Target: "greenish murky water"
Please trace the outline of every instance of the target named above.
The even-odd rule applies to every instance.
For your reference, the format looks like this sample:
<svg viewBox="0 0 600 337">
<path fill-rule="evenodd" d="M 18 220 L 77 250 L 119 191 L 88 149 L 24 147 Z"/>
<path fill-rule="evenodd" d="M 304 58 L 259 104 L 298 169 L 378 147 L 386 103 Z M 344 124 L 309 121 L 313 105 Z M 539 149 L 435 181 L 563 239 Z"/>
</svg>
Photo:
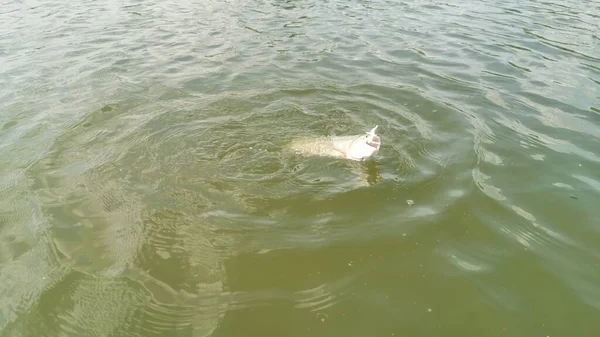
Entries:
<svg viewBox="0 0 600 337">
<path fill-rule="evenodd" d="M 314 1 L 38 1 L 7 0 L 0 7 L 0 336 L 511 336 L 597 336 L 600 332 L 600 81 L 600 5 L 593 1 Z M 361 134 L 378 124 L 383 146 L 374 161 L 361 163 L 334 158 L 304 157 L 285 150 L 290 142 L 303 137 Z"/>
</svg>

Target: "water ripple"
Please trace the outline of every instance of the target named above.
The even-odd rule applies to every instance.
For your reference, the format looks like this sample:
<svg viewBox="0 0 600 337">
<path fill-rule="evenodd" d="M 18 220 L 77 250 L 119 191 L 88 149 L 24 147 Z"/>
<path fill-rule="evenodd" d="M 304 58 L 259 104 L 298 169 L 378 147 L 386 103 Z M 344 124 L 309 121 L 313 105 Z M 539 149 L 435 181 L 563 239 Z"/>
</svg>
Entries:
<svg viewBox="0 0 600 337">
<path fill-rule="evenodd" d="M 58 3 L 5 1 L 0 8 L 0 158 L 0 327 L 5 335 L 215 335 L 243 331 L 249 335 L 339 334 L 432 335 L 447 334 L 586 335 L 600 305 L 596 202 L 600 189 L 596 143 L 600 136 L 598 32 L 599 7 L 592 1 L 476 1 L 467 3 L 370 1 L 246 1 Z M 378 124 L 384 145 L 372 163 L 351 163 L 329 158 L 303 158 L 285 150 L 294 139 L 361 133 Z M 469 332 L 456 321 L 470 319 Z M 260 322 L 282 323 L 261 327 Z"/>
</svg>

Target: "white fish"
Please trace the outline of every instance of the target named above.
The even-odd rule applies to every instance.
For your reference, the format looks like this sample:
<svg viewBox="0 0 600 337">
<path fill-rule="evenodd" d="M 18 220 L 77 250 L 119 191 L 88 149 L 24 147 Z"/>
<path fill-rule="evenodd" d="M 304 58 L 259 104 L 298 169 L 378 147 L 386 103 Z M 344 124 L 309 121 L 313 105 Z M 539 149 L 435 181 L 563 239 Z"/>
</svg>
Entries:
<svg viewBox="0 0 600 337">
<path fill-rule="evenodd" d="M 302 139 L 294 141 L 290 146 L 292 150 L 301 155 L 325 156 L 345 158 L 357 161 L 364 161 L 374 156 L 379 151 L 381 143 L 380 137 L 374 133 L 379 125 L 377 125 L 364 135 L 321 137 L 323 138 Z"/>
</svg>

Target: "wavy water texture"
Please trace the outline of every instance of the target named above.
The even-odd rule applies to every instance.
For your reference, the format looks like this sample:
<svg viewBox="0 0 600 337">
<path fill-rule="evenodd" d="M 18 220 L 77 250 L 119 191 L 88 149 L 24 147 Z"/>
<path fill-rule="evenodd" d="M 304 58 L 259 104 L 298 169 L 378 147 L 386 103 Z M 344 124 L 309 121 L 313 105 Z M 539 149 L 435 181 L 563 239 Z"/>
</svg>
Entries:
<svg viewBox="0 0 600 337">
<path fill-rule="evenodd" d="M 4 1 L 0 11 L 0 336 L 363 336 L 367 335 L 462 336 L 596 336 L 600 293 L 597 202 L 600 192 L 598 141 L 600 137 L 600 6 L 594 1 L 481 0 L 468 2 L 359 0 L 343 1 L 298 0 L 43 2 Z M 296 140 L 363 133 L 378 124 L 383 146 L 372 162 L 298 156 L 288 149 Z"/>
</svg>

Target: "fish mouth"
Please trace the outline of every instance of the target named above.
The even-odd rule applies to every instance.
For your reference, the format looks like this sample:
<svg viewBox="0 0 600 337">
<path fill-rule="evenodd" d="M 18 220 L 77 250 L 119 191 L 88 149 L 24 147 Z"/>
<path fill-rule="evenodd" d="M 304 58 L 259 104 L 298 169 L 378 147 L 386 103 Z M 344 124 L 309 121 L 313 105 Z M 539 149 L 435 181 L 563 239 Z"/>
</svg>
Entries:
<svg viewBox="0 0 600 337">
<path fill-rule="evenodd" d="M 376 149 L 379 148 L 380 144 L 380 143 L 373 142 L 367 141 L 366 144 L 371 147 L 376 148 Z"/>
<path fill-rule="evenodd" d="M 367 145 L 376 149 L 377 149 L 380 147 L 381 143 L 379 137 L 376 136 L 372 138 L 374 139 L 368 139 L 366 142 Z"/>
</svg>

